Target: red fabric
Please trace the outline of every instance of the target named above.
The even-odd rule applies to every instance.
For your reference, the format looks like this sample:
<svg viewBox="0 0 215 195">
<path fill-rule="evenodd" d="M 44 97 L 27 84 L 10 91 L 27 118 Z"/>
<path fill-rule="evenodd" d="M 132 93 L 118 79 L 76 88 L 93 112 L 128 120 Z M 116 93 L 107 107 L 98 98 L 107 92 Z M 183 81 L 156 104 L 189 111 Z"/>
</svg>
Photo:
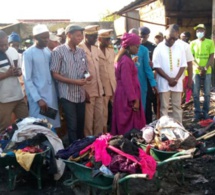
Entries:
<svg viewBox="0 0 215 195">
<path fill-rule="evenodd" d="M 92 168 L 93 166 L 94 165 L 90 162 L 89 162 L 84 165 L 87 167 Z"/>
<path fill-rule="evenodd" d="M 37 153 L 43 152 L 43 150 L 34 146 L 28 146 L 26 147 L 22 149 L 20 149 L 24 152 Z"/>
<path fill-rule="evenodd" d="M 108 166 L 110 164 L 111 160 L 111 156 L 107 153 L 106 149 L 108 145 L 108 141 L 112 138 L 112 135 L 108 134 L 104 135 L 102 135 L 95 140 L 93 144 L 94 155 L 95 157 L 96 162 L 97 162 L 101 161 L 103 165 Z"/>
<path fill-rule="evenodd" d="M 127 48 L 128 46 L 135 45 L 139 45 L 140 43 L 140 37 L 137 35 L 133 33 L 124 33 L 123 37 L 121 38 L 122 42 L 122 44 L 121 44 L 123 48 Z"/>
<path fill-rule="evenodd" d="M 202 126 L 203 127 L 205 127 L 212 123 L 214 121 L 211 119 L 207 119 L 205 120 L 201 120 L 198 124 Z"/>
<path fill-rule="evenodd" d="M 93 143 L 90 145 L 89 145 L 79 152 L 79 156 L 83 155 L 85 153 L 93 147 Z"/>
<path fill-rule="evenodd" d="M 183 84 L 184 84 L 185 93 L 186 99 L 185 101 L 186 103 L 190 101 L 192 94 L 192 90 L 188 88 L 187 89 L 188 80 L 188 76 L 185 76 Z"/>
<path fill-rule="evenodd" d="M 108 148 L 117 153 L 131 160 L 136 163 L 141 167 L 142 173 L 148 174 L 150 180 L 151 179 L 152 179 L 156 171 L 156 166 L 157 164 L 155 160 L 151 156 L 146 154 L 143 150 L 139 148 L 139 156 L 140 160 L 136 159 L 138 158 L 129 154 L 125 153 L 122 151 L 114 147 L 109 145 Z"/>
</svg>

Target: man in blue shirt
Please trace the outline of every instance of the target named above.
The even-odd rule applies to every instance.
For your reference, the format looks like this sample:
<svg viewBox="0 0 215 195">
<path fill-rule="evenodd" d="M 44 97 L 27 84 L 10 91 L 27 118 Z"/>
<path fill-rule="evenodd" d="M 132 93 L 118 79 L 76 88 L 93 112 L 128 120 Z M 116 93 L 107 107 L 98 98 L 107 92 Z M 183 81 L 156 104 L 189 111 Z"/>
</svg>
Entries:
<svg viewBox="0 0 215 195">
<path fill-rule="evenodd" d="M 29 105 L 29 115 L 36 118 L 45 118 L 52 124 L 54 128 L 60 127 L 59 111 L 54 120 L 41 114 L 40 115 L 40 111 L 45 112 L 47 111 L 48 107 L 50 107 L 58 111 L 58 107 L 57 98 L 55 87 L 50 71 L 49 67 L 51 54 L 46 48 L 49 40 L 49 29 L 43 24 L 34 26 L 33 31 L 33 35 L 35 40 L 35 44 L 26 50 L 23 54 L 23 60 L 22 64 L 24 80 L 26 89 L 26 93 Z"/>
</svg>

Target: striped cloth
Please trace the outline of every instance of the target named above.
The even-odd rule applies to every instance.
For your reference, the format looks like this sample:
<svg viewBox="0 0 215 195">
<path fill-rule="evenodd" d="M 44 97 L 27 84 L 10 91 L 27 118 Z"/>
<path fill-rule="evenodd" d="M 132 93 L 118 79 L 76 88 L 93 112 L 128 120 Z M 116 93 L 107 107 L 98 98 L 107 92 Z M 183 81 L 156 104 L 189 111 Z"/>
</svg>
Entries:
<svg viewBox="0 0 215 195">
<path fill-rule="evenodd" d="M 20 100 L 23 98 L 23 94 L 21 88 L 18 78 L 18 77 L 11 76 L 4 79 L 0 80 L 0 102 L 3 103 L 7 103 Z M 18 60 L 19 55 L 15 48 L 9 47 L 5 53 L 4 52 L 0 52 L 0 73 L 6 73 L 12 64 L 13 67 L 14 65 L 14 60 Z"/>
<path fill-rule="evenodd" d="M 87 70 L 87 62 L 85 53 L 83 49 L 76 47 L 76 51 L 74 52 L 73 53 L 67 44 L 64 44 L 57 47 L 52 51 L 51 58 L 51 64 L 50 68 L 52 72 L 55 72 L 67 78 L 76 79 L 80 79 L 84 78 L 84 73 L 89 70 Z M 74 103 L 78 103 L 86 101 L 85 100 L 85 92 L 84 87 L 73 84 L 69 84 L 58 81 L 57 82 L 58 90 L 60 98 L 64 98 Z"/>
<path fill-rule="evenodd" d="M 0 68 L 2 68 L 6 66 L 10 66 L 11 65 L 9 60 L 8 59 L 7 55 L 5 54 L 7 53 L 1 52 L 0 53 Z"/>
</svg>

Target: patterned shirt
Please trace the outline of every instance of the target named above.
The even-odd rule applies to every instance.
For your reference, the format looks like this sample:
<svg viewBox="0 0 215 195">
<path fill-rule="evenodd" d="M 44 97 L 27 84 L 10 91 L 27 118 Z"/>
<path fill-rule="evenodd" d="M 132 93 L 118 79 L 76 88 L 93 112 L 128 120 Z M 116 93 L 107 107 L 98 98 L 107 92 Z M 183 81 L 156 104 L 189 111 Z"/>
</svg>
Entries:
<svg viewBox="0 0 215 195">
<path fill-rule="evenodd" d="M 57 47 L 52 51 L 51 58 L 51 66 L 50 68 L 52 72 L 55 72 L 67 78 L 74 79 L 83 79 L 84 77 L 84 73 L 89 70 L 87 70 L 87 64 L 86 55 L 83 49 L 76 47 L 76 50 L 73 52 L 67 44 L 64 44 Z M 85 92 L 84 87 L 73 84 L 69 84 L 59 81 L 57 81 L 58 90 L 60 98 L 64 98 L 72 102 L 77 103 L 84 102 L 85 100 Z"/>
<path fill-rule="evenodd" d="M 0 80 L 0 103 L 6 103 L 20 100 L 23 98 L 23 94 L 21 88 L 21 86 L 19 82 L 18 77 L 11 76 L 4 79 Z M 4 73 L 7 72 L 10 67 L 10 66 L 14 66 L 14 60 L 18 60 L 19 55 L 17 51 L 14 48 L 10 47 L 9 47 L 7 51 L 5 53 L 1 52 L 0 53 L 0 73 Z"/>
</svg>

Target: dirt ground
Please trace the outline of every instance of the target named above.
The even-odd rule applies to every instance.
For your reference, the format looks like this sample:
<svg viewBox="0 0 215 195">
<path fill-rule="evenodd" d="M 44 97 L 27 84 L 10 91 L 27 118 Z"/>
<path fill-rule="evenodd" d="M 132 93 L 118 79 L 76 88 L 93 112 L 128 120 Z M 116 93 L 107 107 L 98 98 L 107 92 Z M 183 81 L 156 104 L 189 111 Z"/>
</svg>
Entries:
<svg viewBox="0 0 215 195">
<path fill-rule="evenodd" d="M 183 195 L 215 195 L 215 154 L 211 155 L 205 155 L 197 158 L 169 163 L 162 166 L 158 167 L 158 174 L 153 180 L 137 179 L 133 179 L 129 181 L 128 186 L 131 195 Z M 71 173 L 67 168 L 62 178 L 57 182 L 53 181 L 51 176 L 44 174 L 43 177 L 43 190 L 38 190 L 35 178 L 28 174 L 21 175 L 17 178 L 15 190 L 11 191 L 8 190 L 7 181 L 8 177 L 7 172 L 4 168 L 0 167 L 0 195 L 58 195 L 62 194 L 67 195 L 84 195 L 91 194 L 88 186 L 81 184 L 73 188 L 65 186 L 63 183 L 66 179 L 70 179 Z M 183 119 L 183 123 L 186 129 L 192 132 L 194 128 L 199 128 L 199 125 L 191 122 L 193 115 L 193 103 L 192 102 L 188 104 L 183 104 L 184 114 Z M 215 93 L 211 92 L 211 102 L 210 115 L 211 117 L 215 116 Z M 207 140 L 205 143 L 207 147 L 215 147 L 215 137 Z M 120 195 L 126 194 L 123 186 L 120 186 Z M 210 130 L 214 130 L 215 126 L 212 126 Z M 106 192 L 106 194 L 115 194 L 110 192 Z M 95 194 L 101 194 L 100 190 Z M 179 171 L 183 168 L 183 172 Z"/>
</svg>

